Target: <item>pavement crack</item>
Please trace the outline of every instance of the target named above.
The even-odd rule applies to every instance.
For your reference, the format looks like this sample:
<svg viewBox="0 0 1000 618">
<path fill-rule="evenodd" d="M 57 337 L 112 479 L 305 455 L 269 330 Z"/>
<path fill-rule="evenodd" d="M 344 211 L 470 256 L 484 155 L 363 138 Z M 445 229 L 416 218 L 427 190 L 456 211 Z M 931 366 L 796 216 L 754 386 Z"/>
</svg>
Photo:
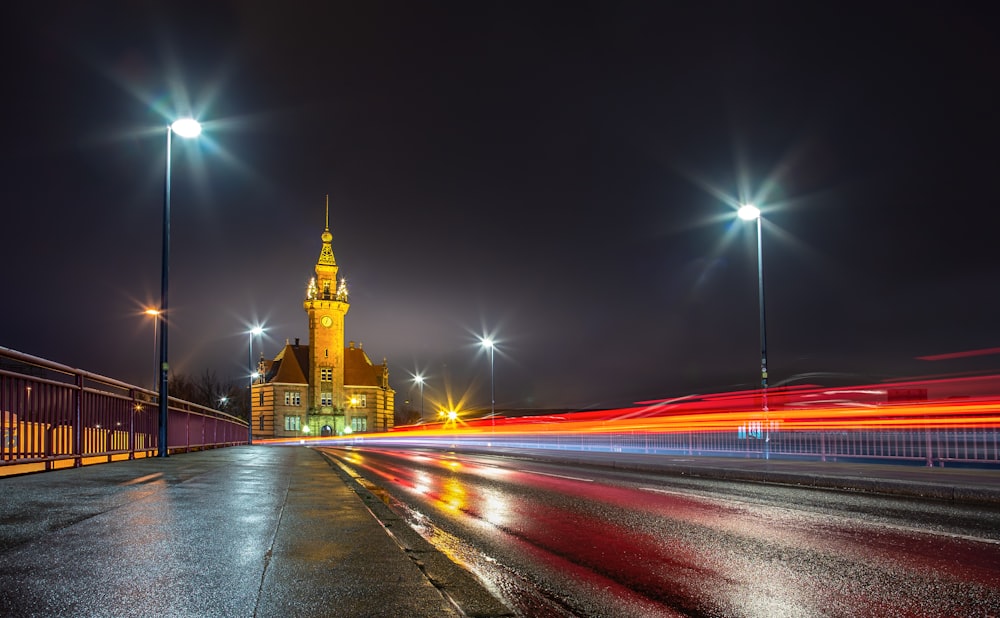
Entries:
<svg viewBox="0 0 1000 618">
<path fill-rule="evenodd" d="M 263 594 L 266 579 L 272 559 L 278 533 L 284 518 L 285 510 L 288 503 L 288 499 L 290 488 L 290 484 L 286 483 L 280 509 L 278 515 L 267 549 L 263 556 L 263 563 L 256 598 L 254 604 L 253 616 L 256 618 L 259 614 L 260 605 Z"/>
</svg>

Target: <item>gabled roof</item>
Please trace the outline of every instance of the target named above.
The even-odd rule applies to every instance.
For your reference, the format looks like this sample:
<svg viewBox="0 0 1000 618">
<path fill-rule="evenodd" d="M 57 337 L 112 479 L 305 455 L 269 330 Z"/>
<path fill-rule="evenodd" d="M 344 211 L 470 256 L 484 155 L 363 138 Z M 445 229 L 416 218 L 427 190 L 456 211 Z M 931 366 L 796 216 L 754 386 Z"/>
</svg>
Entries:
<svg viewBox="0 0 1000 618">
<path fill-rule="evenodd" d="M 271 364 L 270 368 L 264 379 L 268 382 L 274 382 L 292 384 L 308 384 L 307 376 L 309 369 L 309 346 L 286 343 L 285 347 L 279 353 Z"/>
<path fill-rule="evenodd" d="M 375 367 L 365 352 L 360 347 L 354 348 L 354 342 L 350 342 L 344 353 L 344 380 L 345 386 L 372 386 L 377 387 L 381 386 L 383 371 L 382 366 Z"/>
<path fill-rule="evenodd" d="M 265 382 L 289 384 L 308 384 L 310 358 L 308 345 L 286 344 L 273 361 L 264 361 L 266 367 Z M 382 365 L 375 366 L 361 347 L 355 347 L 354 342 L 344 349 L 344 385 L 348 387 L 375 387 L 382 388 L 386 375 L 386 367 Z"/>
</svg>

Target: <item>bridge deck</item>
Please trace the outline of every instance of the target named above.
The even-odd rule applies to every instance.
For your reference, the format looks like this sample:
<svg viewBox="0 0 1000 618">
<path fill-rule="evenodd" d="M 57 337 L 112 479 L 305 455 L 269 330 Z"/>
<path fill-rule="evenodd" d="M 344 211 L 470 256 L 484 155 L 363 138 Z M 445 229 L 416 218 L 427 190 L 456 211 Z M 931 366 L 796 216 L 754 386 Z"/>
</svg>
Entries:
<svg viewBox="0 0 1000 618">
<path fill-rule="evenodd" d="M 504 616 L 510 614 L 466 574 L 433 549 L 368 492 L 355 489 L 347 474 L 313 450 L 297 447 L 242 446 L 0 479 L 0 615 L 5 616 L 380 616 L 459 616 L 441 589 L 471 616 Z M 651 472 L 795 484 L 933 498 L 993 508 L 1000 503 L 1000 470 L 720 458 L 649 457 L 612 453 L 587 453 L 586 462 Z M 572 462 L 579 454 L 549 452 L 535 454 Z"/>
</svg>

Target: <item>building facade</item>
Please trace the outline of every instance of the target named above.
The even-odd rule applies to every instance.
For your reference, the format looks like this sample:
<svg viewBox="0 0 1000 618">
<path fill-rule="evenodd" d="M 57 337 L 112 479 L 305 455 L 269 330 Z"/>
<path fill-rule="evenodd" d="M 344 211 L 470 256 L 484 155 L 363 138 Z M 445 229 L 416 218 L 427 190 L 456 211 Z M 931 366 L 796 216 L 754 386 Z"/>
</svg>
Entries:
<svg viewBox="0 0 1000 618">
<path fill-rule="evenodd" d="M 261 438 L 276 437 L 324 436 L 386 431 L 394 425 L 395 391 L 390 387 L 387 360 L 375 366 L 359 344 L 352 341 L 345 347 L 345 317 L 349 309 L 347 285 L 343 278 L 338 279 L 338 269 L 332 247 L 332 235 L 329 228 L 329 208 L 327 204 L 326 226 L 321 236 L 321 249 L 314 276 L 308 283 L 303 305 L 307 318 L 309 345 L 302 345 L 297 338 L 293 344 L 287 340 L 283 349 L 272 359 L 260 358 L 257 377 L 251 389 L 251 409 L 254 435 Z"/>
</svg>

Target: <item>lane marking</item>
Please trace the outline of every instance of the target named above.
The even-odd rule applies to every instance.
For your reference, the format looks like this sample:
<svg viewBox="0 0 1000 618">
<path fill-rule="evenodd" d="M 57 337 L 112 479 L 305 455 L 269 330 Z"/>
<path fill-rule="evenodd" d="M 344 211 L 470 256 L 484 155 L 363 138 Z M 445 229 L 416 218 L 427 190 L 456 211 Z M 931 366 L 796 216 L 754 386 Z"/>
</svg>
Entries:
<svg viewBox="0 0 1000 618">
<path fill-rule="evenodd" d="M 682 491 L 661 489 L 652 487 L 639 487 L 640 490 L 670 495 L 680 496 L 690 498 L 702 498 L 702 496 L 696 494 L 686 493 Z M 710 501 L 723 502 L 721 499 L 705 498 Z"/>
<path fill-rule="evenodd" d="M 583 478 L 542 472 L 526 470 L 520 470 L 523 472 L 527 473 L 559 478 L 579 481 L 586 482 L 594 482 L 594 479 Z"/>
</svg>

